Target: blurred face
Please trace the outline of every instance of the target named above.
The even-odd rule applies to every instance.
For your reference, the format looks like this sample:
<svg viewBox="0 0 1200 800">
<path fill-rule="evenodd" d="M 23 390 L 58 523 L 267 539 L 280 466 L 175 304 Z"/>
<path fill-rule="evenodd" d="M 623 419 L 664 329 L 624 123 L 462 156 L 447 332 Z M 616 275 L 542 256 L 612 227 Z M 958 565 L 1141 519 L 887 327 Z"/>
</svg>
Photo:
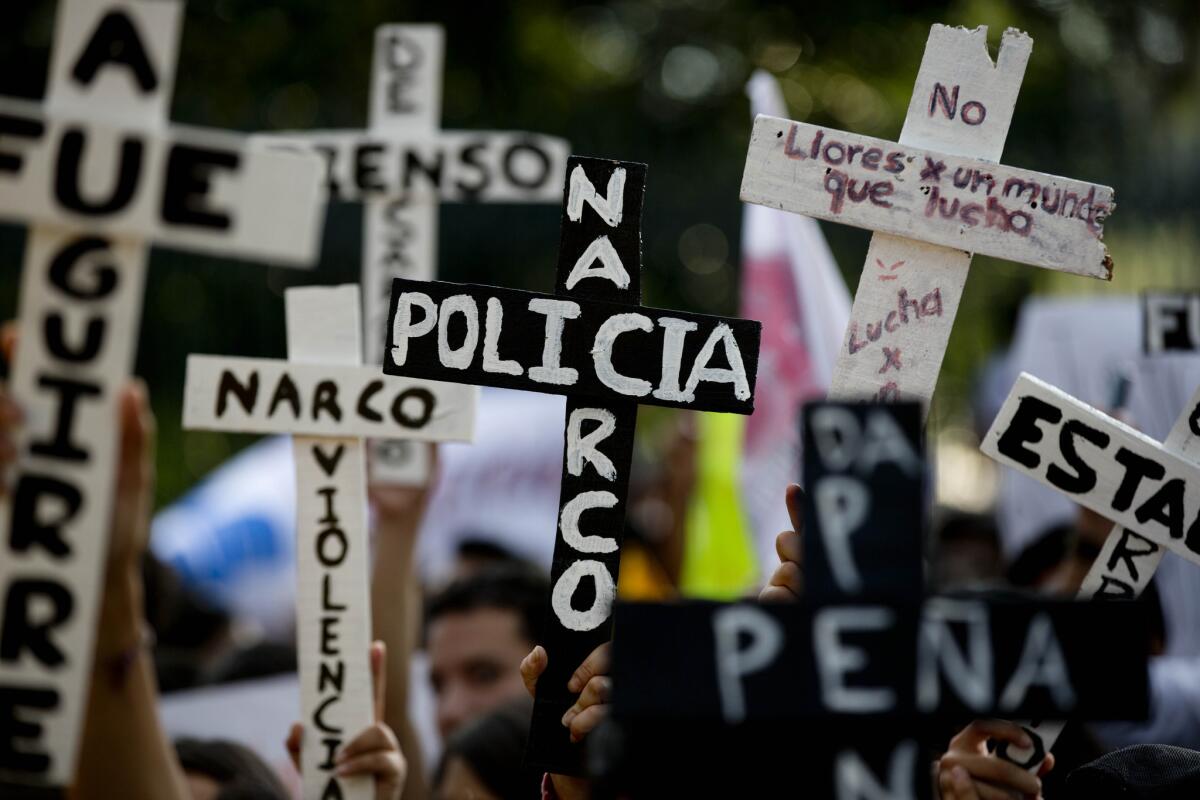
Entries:
<svg viewBox="0 0 1200 800">
<path fill-rule="evenodd" d="M 434 793 L 435 799 L 440 800 L 500 800 L 497 796 L 483 783 L 465 760 L 456 756 L 447 761 L 441 780 Z"/>
<path fill-rule="evenodd" d="M 187 772 L 185 776 L 190 800 L 215 800 L 220 792 L 220 785 L 210 777 L 199 773 Z"/>
<path fill-rule="evenodd" d="M 439 731 L 443 738 L 463 724 L 497 708 L 526 693 L 518 666 L 534 645 L 522 634 L 518 613 L 508 610 L 487 608 L 443 615 L 433 622 L 428 631 L 428 647 Z"/>
</svg>

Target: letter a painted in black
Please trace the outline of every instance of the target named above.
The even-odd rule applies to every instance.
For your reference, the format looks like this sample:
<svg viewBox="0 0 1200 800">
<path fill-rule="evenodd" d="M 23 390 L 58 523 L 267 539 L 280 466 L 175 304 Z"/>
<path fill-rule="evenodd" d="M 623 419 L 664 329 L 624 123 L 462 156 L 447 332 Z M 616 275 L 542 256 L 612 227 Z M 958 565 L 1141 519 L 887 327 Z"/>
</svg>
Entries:
<svg viewBox="0 0 1200 800">
<path fill-rule="evenodd" d="M 115 10 L 106 14 L 89 40 L 87 46 L 72 70 L 72 77 L 82 85 L 87 86 L 93 81 L 101 66 L 107 63 L 124 64 L 132 73 L 143 94 L 151 93 L 158 85 L 158 79 L 150 62 L 140 36 L 132 20 L 123 12 Z"/>
</svg>

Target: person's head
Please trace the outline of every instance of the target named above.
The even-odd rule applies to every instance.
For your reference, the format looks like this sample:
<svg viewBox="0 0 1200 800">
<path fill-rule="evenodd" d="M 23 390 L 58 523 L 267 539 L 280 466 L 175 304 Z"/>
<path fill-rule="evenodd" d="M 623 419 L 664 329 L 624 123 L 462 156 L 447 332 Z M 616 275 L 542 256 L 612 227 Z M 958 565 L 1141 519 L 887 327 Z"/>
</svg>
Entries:
<svg viewBox="0 0 1200 800">
<path fill-rule="evenodd" d="M 200 740 L 184 738 L 175 742 L 176 753 L 186 777 L 191 800 L 288 800 L 288 793 L 272 769 L 251 750 L 234 742 L 219 740 Z"/>
<path fill-rule="evenodd" d="M 465 724 L 447 738 L 434 779 L 434 798 L 472 797 L 478 800 L 539 796 L 542 772 L 523 767 L 523 757 L 529 730 L 531 703 L 527 696 Z"/>
<path fill-rule="evenodd" d="M 488 569 L 468 578 L 453 582 L 430 601 L 426 613 L 425 635 L 436 702 L 437 725 L 443 738 L 464 724 L 526 693 L 518 666 L 539 639 L 543 608 L 549 588 L 547 579 L 541 572 L 526 566 L 507 565 Z"/>
</svg>

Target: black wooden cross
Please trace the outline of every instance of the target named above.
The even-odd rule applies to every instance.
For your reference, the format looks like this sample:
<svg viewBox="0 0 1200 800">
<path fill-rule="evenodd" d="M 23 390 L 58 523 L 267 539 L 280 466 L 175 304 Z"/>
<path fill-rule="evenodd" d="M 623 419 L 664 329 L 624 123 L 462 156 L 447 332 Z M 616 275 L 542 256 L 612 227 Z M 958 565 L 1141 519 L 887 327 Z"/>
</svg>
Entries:
<svg viewBox="0 0 1200 800">
<path fill-rule="evenodd" d="M 944 743 L 957 724 L 982 716 L 1111 719 L 1144 717 L 1147 707 L 1145 649 L 1129 637 L 1138 610 L 1129 603 L 1096 605 L 1011 598 L 924 596 L 922 577 L 923 460 L 920 443 L 920 410 L 915 403 L 882 406 L 818 403 L 805 408 L 804 602 L 795 604 L 618 604 L 612 668 L 615 727 L 597 731 L 605 792 L 637 797 L 750 795 L 765 788 L 790 786 L 792 796 L 846 800 L 907 800 L 931 795 L 930 742 Z"/>
<path fill-rule="evenodd" d="M 711 411 L 751 414 L 761 326 L 752 321 L 650 309 L 640 306 L 641 217 L 646 165 L 571 156 L 568 160 L 555 295 L 482 286 L 396 279 L 393 284 L 384 371 L 391 374 L 567 395 L 567 424 L 558 532 L 554 551 L 544 644 L 550 663 L 539 684 L 528 753 L 530 763 L 561 774 L 581 771 L 580 752 L 559 720 L 576 698 L 565 689 L 570 675 L 593 649 L 609 639 L 638 403 Z"/>
</svg>

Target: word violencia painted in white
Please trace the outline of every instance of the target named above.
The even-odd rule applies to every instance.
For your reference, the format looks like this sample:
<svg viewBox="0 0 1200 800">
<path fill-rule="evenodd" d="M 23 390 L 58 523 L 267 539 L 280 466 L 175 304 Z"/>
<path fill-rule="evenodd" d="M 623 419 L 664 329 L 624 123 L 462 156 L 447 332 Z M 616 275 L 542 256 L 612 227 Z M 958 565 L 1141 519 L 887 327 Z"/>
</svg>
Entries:
<svg viewBox="0 0 1200 800">
<path fill-rule="evenodd" d="M 423 441 L 470 441 L 474 434 L 474 411 L 478 395 L 477 387 L 380 375 L 378 368 L 345 364 L 294 363 L 268 359 L 191 355 L 187 361 L 183 422 L 185 428 L 223 429 L 242 432 L 303 434 L 313 436 L 383 437 L 402 431 L 407 438 Z"/>
<path fill-rule="evenodd" d="M 1028 374 L 1022 372 L 986 436 L 980 450 L 992 458 L 1059 491 L 1077 503 L 1200 565 L 1200 467 L 1163 448 L 1159 443 Z"/>
</svg>

